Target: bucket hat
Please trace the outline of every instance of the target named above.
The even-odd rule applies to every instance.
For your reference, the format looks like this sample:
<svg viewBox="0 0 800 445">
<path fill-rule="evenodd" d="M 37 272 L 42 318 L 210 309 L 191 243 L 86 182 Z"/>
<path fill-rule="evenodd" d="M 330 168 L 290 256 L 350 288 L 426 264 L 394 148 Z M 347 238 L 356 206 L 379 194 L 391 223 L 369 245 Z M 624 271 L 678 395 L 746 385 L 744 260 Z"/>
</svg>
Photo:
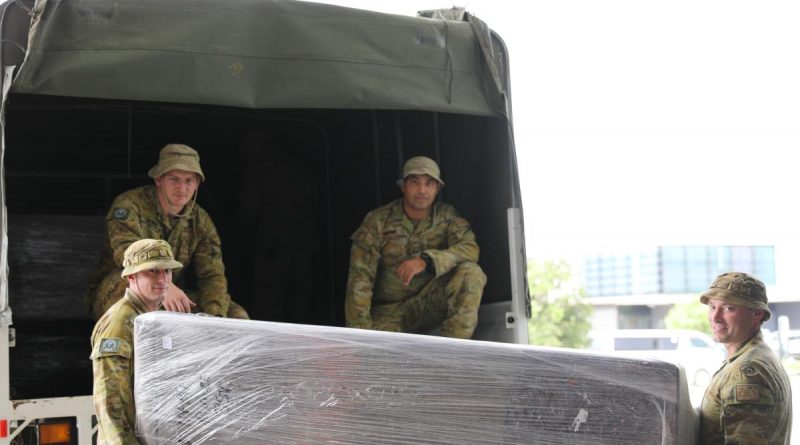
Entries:
<svg viewBox="0 0 800 445">
<path fill-rule="evenodd" d="M 404 166 L 402 178 L 397 181 L 397 185 L 402 187 L 404 180 L 410 175 L 428 175 L 437 181 L 443 187 L 445 184 L 440 177 L 440 170 L 438 165 L 433 159 L 423 156 L 416 156 L 407 160 Z"/>
<path fill-rule="evenodd" d="M 707 304 L 710 299 L 718 299 L 736 305 L 747 307 L 753 309 L 761 309 L 765 311 L 764 322 L 770 318 L 771 314 L 767 304 L 768 302 L 765 285 L 760 280 L 753 276 L 746 273 L 736 272 L 729 272 L 718 275 L 707 291 L 700 296 L 700 303 Z"/>
<path fill-rule="evenodd" d="M 200 176 L 203 182 L 205 177 L 200 165 L 200 158 L 198 152 L 187 145 L 179 144 L 168 144 L 161 149 L 158 163 L 148 171 L 148 175 L 152 178 L 158 178 L 170 171 L 177 170 L 192 172 Z"/>
<path fill-rule="evenodd" d="M 169 243 L 163 240 L 145 239 L 141 239 L 131 244 L 125 251 L 122 265 L 124 269 L 121 275 L 123 278 L 141 271 L 152 269 L 167 270 L 175 270 L 184 267 L 181 263 L 175 260 Z"/>
</svg>

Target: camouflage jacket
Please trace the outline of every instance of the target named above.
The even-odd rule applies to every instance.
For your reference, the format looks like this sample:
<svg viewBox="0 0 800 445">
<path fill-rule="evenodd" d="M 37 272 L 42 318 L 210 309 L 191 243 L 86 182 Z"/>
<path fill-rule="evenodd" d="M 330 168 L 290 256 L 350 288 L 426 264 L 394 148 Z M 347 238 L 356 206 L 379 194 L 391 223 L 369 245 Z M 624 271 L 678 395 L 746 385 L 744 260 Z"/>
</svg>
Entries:
<svg viewBox="0 0 800 445">
<path fill-rule="evenodd" d="M 715 374 L 703 398 L 700 413 L 700 444 L 758 444 L 781 445 L 790 443 L 792 414 L 790 381 L 782 365 L 773 352 L 765 343 L 760 331 L 738 349 Z"/>
<path fill-rule="evenodd" d="M 345 313 L 348 327 L 372 328 L 370 312 L 373 304 L 383 304 L 403 301 L 417 294 L 431 279 L 448 273 L 457 265 L 463 262 L 478 262 L 479 248 L 469 224 L 451 205 L 436 202 L 426 217 L 415 225 L 404 213 L 401 198 L 379 208 L 367 214 L 361 225 L 352 236 L 350 265 L 345 303 Z M 414 277 L 408 287 L 404 287 L 395 269 L 405 260 L 420 256 L 424 252 L 433 261 L 435 276 L 425 270 Z"/>
<path fill-rule="evenodd" d="M 226 316 L 231 299 L 229 293 L 221 251 L 221 242 L 215 226 L 207 212 L 195 203 L 188 216 L 181 218 L 172 218 L 162 213 L 154 185 L 147 185 L 120 194 L 113 202 L 106 218 L 107 236 L 107 244 L 102 256 L 98 282 L 108 274 L 120 275 L 122 261 L 125 249 L 133 242 L 143 238 L 161 239 L 169 242 L 173 250 L 175 259 L 183 264 L 183 268 L 173 274 L 173 282 L 187 293 L 189 297 L 200 305 L 203 311 L 211 315 Z"/>
<path fill-rule="evenodd" d="M 94 382 L 93 387 L 93 398 L 99 424 L 97 439 L 97 445 L 140 444 L 135 435 L 135 408 L 133 394 L 133 320 L 138 315 L 149 311 L 138 295 L 126 288 L 125 296 L 116 303 L 99 319 L 94 328 L 91 339 Z"/>
</svg>

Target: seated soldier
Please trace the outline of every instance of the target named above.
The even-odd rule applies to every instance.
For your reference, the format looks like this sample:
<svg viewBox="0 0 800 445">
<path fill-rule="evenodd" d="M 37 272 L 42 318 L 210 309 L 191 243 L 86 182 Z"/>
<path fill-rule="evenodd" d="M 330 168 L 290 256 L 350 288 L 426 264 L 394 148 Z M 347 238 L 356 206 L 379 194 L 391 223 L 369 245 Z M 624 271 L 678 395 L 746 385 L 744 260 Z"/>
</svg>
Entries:
<svg viewBox="0 0 800 445">
<path fill-rule="evenodd" d="M 207 212 L 195 202 L 199 185 L 205 178 L 200 166 L 198 153 L 187 145 L 169 144 L 161 149 L 159 162 L 147 173 L 156 183 L 124 192 L 115 199 L 106 217 L 107 243 L 102 255 L 96 283 L 89 291 L 87 297 L 93 317 L 98 318 L 124 294 L 125 281 L 119 279 L 119 268 L 125 249 L 138 239 L 149 238 L 165 240 L 169 243 L 184 268 L 174 276 L 168 287 L 163 304 L 165 309 L 178 312 L 204 312 L 212 315 L 235 318 L 249 318 L 245 310 L 233 301 L 228 292 L 221 251 L 221 242 L 215 226 Z"/>
<path fill-rule="evenodd" d="M 413 157 L 406 162 L 402 179 L 397 182 L 404 196 L 369 213 L 352 237 L 352 244 L 345 306 L 346 326 L 397 332 L 424 333 L 440 328 L 443 336 L 463 338 L 471 338 L 477 323 L 477 315 L 486 278 L 478 264 L 479 249 L 469 224 L 452 206 L 442 203 L 434 203 L 437 193 L 444 186 L 437 163 L 426 157 Z"/>
</svg>

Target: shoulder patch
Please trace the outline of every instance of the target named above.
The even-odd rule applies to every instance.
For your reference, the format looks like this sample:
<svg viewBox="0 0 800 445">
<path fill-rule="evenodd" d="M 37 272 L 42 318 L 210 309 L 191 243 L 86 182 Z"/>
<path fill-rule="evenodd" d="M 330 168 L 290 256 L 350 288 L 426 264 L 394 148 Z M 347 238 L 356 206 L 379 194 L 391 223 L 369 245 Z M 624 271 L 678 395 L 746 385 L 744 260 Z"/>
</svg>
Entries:
<svg viewBox="0 0 800 445">
<path fill-rule="evenodd" d="M 758 372 L 755 367 L 754 367 L 748 363 L 741 366 L 740 370 L 743 375 L 748 377 L 752 377 L 758 374 Z"/>
<path fill-rule="evenodd" d="M 129 213 L 128 209 L 120 207 L 118 207 L 113 210 L 112 214 L 115 219 L 119 219 L 122 220 L 126 219 Z"/>
<path fill-rule="evenodd" d="M 120 340 L 115 338 L 103 338 L 99 347 L 99 353 L 114 353 L 119 352 L 120 348 Z"/>
<path fill-rule="evenodd" d="M 735 392 L 736 400 L 740 402 L 745 401 L 754 401 L 759 400 L 760 392 L 760 386 L 751 384 L 739 384 L 735 386 Z"/>
</svg>

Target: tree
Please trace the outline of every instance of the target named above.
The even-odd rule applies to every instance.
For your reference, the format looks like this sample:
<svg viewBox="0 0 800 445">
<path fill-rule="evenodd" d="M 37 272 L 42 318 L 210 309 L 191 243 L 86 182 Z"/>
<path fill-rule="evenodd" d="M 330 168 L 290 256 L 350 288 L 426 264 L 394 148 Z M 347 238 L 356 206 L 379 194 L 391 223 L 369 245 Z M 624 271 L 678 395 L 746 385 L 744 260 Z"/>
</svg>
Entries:
<svg viewBox="0 0 800 445">
<path fill-rule="evenodd" d="M 664 320 L 666 328 L 671 329 L 686 329 L 695 330 L 709 334 L 711 333 L 708 318 L 708 307 L 696 301 L 691 302 L 677 303 L 669 310 Z"/>
<path fill-rule="evenodd" d="M 535 345 L 577 348 L 582 348 L 589 345 L 588 333 L 591 327 L 589 319 L 594 308 L 584 300 L 583 290 L 574 278 L 570 267 L 566 261 L 560 261 L 528 262 L 528 280 L 531 296 L 532 315 L 528 325 L 529 344 Z"/>
</svg>

